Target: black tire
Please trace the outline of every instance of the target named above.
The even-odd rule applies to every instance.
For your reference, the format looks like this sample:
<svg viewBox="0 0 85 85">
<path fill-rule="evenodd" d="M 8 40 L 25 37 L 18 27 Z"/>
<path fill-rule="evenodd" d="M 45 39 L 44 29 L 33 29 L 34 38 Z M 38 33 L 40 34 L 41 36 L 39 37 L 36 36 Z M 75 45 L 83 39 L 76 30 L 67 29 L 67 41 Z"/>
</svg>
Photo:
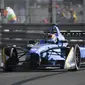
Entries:
<svg viewBox="0 0 85 85">
<path fill-rule="evenodd" d="M 39 68 L 40 64 L 41 63 L 40 58 L 38 54 L 32 53 L 30 56 L 30 69 L 34 70 Z"/>
<path fill-rule="evenodd" d="M 64 69 L 65 61 L 63 60 L 62 59 L 60 69 Z"/>
<path fill-rule="evenodd" d="M 75 48 L 75 64 L 76 64 L 74 69 L 75 71 L 79 70 L 80 66 L 81 59 L 80 56 L 80 50 L 78 45 L 76 43 Z"/>
<path fill-rule="evenodd" d="M 9 59 L 5 60 L 3 70 L 6 71 L 12 71 L 14 67 L 12 66 L 16 66 L 18 64 L 19 60 L 18 59 L 17 52 L 16 48 L 15 48 L 11 46 L 7 46 L 5 47 L 4 48 L 4 52 L 5 56 L 8 56 L 8 58 Z"/>
</svg>

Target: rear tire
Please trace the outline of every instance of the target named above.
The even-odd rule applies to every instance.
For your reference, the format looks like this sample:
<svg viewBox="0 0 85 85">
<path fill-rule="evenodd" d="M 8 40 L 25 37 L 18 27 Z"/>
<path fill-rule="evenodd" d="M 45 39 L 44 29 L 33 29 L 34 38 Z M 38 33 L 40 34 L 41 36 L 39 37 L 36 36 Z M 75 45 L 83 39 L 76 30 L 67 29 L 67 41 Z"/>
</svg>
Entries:
<svg viewBox="0 0 85 85">
<path fill-rule="evenodd" d="M 19 61 L 18 59 L 17 52 L 16 48 L 15 48 L 11 46 L 8 46 L 4 47 L 4 52 L 3 50 L 4 56 L 6 59 L 8 56 L 8 59 L 5 60 L 3 68 L 4 71 L 12 71 L 14 67 L 13 66 L 17 65 Z M 7 56 L 7 57 L 6 57 L 6 56 Z"/>
</svg>

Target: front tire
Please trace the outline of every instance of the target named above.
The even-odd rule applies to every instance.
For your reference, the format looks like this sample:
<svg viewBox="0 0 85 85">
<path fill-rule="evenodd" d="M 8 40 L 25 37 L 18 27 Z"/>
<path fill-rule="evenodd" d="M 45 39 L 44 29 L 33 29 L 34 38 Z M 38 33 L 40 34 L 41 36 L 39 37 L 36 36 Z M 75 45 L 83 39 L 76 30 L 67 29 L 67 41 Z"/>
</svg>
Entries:
<svg viewBox="0 0 85 85">
<path fill-rule="evenodd" d="M 75 48 L 75 66 L 74 70 L 76 71 L 79 70 L 80 66 L 80 60 L 81 62 L 80 57 L 80 50 L 78 45 L 76 43 Z"/>
<path fill-rule="evenodd" d="M 32 53 L 30 56 L 30 69 L 34 69 L 32 70 L 38 69 L 41 63 L 41 60 L 38 54 Z"/>
</svg>

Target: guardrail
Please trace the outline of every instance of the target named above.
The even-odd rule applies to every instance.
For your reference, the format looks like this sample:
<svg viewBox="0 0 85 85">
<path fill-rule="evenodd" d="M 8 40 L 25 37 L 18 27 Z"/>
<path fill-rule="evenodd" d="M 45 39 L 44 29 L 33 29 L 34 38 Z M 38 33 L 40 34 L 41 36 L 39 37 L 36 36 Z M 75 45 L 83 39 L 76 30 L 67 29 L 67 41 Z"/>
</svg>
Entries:
<svg viewBox="0 0 85 85">
<path fill-rule="evenodd" d="M 46 36 L 46 32 L 48 32 L 48 27 L 49 29 L 52 25 L 53 27 L 53 24 L 0 24 L 0 42 L 1 40 L 0 44 L 0 48 L 1 48 L 6 45 L 9 44 L 15 44 L 19 46 L 26 46 L 28 41 L 31 40 L 37 40 L 44 39 Z M 69 45 L 73 45 L 77 43 L 78 44 L 82 46 L 84 46 L 85 44 L 85 25 L 83 24 L 69 24 L 65 25 L 66 24 L 62 25 L 57 25 L 64 36 L 65 36 L 69 43 Z"/>
</svg>

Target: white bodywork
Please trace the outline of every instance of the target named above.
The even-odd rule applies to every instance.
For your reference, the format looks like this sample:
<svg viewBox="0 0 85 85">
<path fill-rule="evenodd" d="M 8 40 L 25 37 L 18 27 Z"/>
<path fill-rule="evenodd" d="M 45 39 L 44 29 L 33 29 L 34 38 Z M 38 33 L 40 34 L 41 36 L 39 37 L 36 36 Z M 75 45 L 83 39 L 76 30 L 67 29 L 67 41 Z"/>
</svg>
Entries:
<svg viewBox="0 0 85 85">
<path fill-rule="evenodd" d="M 73 47 L 72 47 L 69 53 L 65 62 L 64 69 L 74 69 L 76 67 L 76 63 L 75 59 L 76 61 L 75 51 Z"/>
</svg>

